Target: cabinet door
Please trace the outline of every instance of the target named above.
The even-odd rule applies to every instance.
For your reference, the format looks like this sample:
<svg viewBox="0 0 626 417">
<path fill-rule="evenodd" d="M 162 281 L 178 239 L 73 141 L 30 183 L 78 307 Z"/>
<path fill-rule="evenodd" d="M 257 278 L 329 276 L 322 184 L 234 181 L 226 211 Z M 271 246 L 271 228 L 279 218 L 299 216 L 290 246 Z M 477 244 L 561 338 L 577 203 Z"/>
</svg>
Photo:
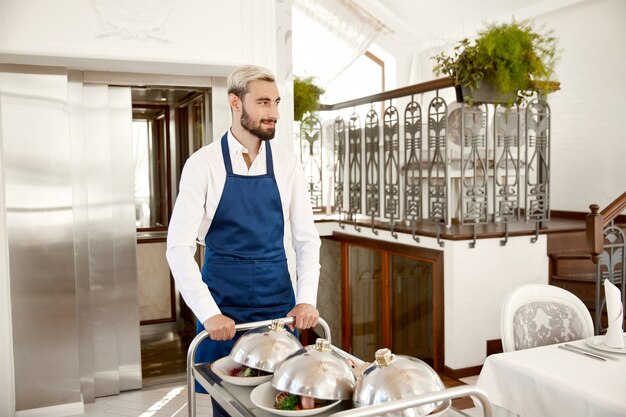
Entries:
<svg viewBox="0 0 626 417">
<path fill-rule="evenodd" d="M 351 308 L 351 327 L 352 353 L 363 360 L 372 361 L 376 350 L 381 348 L 382 335 L 381 316 L 381 283 L 382 277 L 380 252 L 355 246 L 350 246 L 349 259 L 349 273 Z"/>
<path fill-rule="evenodd" d="M 390 348 L 394 353 L 403 354 L 422 359 L 440 373 L 444 371 L 443 345 L 444 341 L 443 252 L 401 244 L 385 242 L 337 233 L 332 237 L 341 242 L 341 284 L 342 348 L 367 361 L 373 361 L 375 351 L 381 348 Z"/>
<path fill-rule="evenodd" d="M 391 303 L 392 343 L 394 353 L 407 355 L 420 358 L 432 366 L 434 361 L 433 338 L 433 272 L 431 263 L 400 256 L 390 256 L 391 271 L 390 275 L 391 285 Z"/>
</svg>

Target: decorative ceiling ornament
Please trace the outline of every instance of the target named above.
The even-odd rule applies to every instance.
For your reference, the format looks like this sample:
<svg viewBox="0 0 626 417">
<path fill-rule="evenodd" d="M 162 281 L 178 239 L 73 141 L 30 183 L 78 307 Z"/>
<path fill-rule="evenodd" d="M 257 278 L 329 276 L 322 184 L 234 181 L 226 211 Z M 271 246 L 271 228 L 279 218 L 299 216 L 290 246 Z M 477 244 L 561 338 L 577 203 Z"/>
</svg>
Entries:
<svg viewBox="0 0 626 417">
<path fill-rule="evenodd" d="M 118 36 L 124 39 L 134 39 L 143 40 L 152 39 L 169 42 L 165 35 L 166 29 L 166 22 L 173 8 L 174 0 L 93 0 L 94 7 L 102 23 L 103 29 L 97 36 L 102 37 Z"/>
</svg>

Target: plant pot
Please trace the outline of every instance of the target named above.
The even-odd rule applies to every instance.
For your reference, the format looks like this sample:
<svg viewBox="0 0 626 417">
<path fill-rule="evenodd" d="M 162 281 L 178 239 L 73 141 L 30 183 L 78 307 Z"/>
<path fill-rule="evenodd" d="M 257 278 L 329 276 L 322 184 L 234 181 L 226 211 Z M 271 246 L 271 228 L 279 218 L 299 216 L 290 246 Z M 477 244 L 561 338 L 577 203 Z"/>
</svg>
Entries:
<svg viewBox="0 0 626 417">
<path fill-rule="evenodd" d="M 499 92 L 494 84 L 485 82 L 482 82 L 479 88 L 472 93 L 468 87 L 464 86 L 455 86 L 457 102 L 462 103 L 471 101 L 474 103 L 487 103 L 510 104 L 516 101 L 517 97 L 517 94 L 512 92 L 504 95 Z"/>
</svg>

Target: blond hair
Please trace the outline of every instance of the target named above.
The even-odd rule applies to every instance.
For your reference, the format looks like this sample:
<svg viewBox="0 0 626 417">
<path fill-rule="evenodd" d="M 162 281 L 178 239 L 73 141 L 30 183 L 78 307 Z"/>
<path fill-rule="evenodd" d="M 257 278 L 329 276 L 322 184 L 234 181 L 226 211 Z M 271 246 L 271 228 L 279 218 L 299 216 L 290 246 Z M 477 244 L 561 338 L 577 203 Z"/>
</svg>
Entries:
<svg viewBox="0 0 626 417">
<path fill-rule="evenodd" d="M 258 80 L 275 82 L 275 78 L 272 72 L 268 69 L 263 67 L 251 65 L 245 65 L 235 69 L 228 77 L 227 83 L 228 87 L 228 94 L 233 93 L 242 99 L 248 91 L 248 86 L 249 82 Z"/>
</svg>

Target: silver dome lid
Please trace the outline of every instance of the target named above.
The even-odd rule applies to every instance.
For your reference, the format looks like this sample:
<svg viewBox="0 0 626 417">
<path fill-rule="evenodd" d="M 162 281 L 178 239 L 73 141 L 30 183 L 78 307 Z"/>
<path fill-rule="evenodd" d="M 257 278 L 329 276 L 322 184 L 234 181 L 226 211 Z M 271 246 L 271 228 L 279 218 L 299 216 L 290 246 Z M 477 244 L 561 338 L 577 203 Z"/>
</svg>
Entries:
<svg viewBox="0 0 626 417">
<path fill-rule="evenodd" d="M 440 391 L 445 389 L 444 385 L 439 376 L 429 365 L 419 359 L 408 356 L 392 354 L 390 350 L 385 348 L 375 352 L 375 362 L 366 368 L 357 382 L 353 397 L 354 404 L 358 407 L 384 403 L 390 401 L 414 397 L 422 394 Z M 404 417 L 415 417 L 427 415 L 434 410 L 447 405 L 442 402 L 438 402 L 407 409 L 400 413 L 393 413 L 385 416 Z"/>
<path fill-rule="evenodd" d="M 252 368 L 259 369 L 268 372 L 274 372 L 278 365 L 287 357 L 303 347 L 297 338 L 285 328 L 283 322 L 276 320 L 269 326 L 265 326 L 250 330 L 243 334 L 237 341 L 231 350 L 229 357 L 236 362 Z"/>
<path fill-rule="evenodd" d="M 281 391 L 286 391 L 292 394 L 309 396 L 317 399 L 334 400 L 351 399 L 355 387 L 356 379 L 349 361 L 331 349 L 329 340 L 318 338 L 316 343 L 298 351 L 286 359 L 275 371 L 271 383 L 273 387 Z"/>
</svg>

